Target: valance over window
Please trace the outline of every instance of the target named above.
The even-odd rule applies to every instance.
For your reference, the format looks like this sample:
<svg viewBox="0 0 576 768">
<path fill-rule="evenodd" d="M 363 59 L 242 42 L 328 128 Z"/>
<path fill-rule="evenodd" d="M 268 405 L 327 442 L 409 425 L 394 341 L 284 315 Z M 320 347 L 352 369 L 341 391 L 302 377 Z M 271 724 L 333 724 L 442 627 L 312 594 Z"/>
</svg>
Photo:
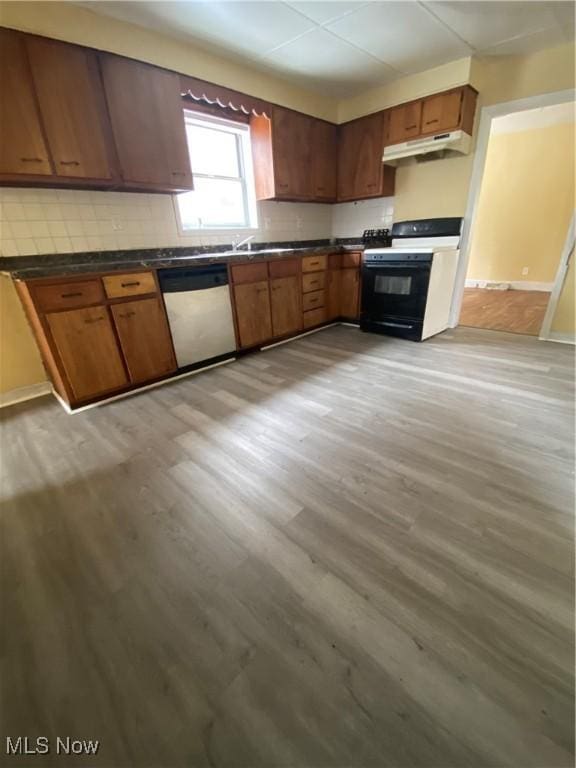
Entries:
<svg viewBox="0 0 576 768">
<path fill-rule="evenodd" d="M 181 93 L 184 98 L 189 98 L 196 102 L 211 105 L 217 105 L 225 109 L 229 109 L 247 115 L 265 115 L 269 117 L 271 113 L 271 105 L 263 100 L 217 85 L 188 76 L 180 76 Z"/>
</svg>

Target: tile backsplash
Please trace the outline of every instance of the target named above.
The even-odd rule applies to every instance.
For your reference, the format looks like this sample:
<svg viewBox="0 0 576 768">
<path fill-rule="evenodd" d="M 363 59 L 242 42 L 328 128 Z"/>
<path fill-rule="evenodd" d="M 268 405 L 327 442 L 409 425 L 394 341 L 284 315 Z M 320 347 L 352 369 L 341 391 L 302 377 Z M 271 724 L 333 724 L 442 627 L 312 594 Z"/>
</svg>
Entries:
<svg viewBox="0 0 576 768">
<path fill-rule="evenodd" d="M 180 230 L 172 196 L 155 194 L 44 189 L 4 188 L 0 190 L 0 256 L 10 256 L 142 248 L 228 244 L 237 233 L 233 231 L 184 233 Z M 258 203 L 259 228 L 254 238 L 255 242 L 323 239 L 333 237 L 355 237 L 367 228 L 389 226 L 392 220 L 393 198 L 383 198 L 375 200 L 333 205 L 321 204 L 272 202 L 266 201 Z"/>
<path fill-rule="evenodd" d="M 332 237 L 336 238 L 361 236 L 364 230 L 369 229 L 391 228 L 393 223 L 394 197 L 386 197 L 347 203 L 340 203 L 332 206 L 332 224 L 331 229 Z"/>
</svg>

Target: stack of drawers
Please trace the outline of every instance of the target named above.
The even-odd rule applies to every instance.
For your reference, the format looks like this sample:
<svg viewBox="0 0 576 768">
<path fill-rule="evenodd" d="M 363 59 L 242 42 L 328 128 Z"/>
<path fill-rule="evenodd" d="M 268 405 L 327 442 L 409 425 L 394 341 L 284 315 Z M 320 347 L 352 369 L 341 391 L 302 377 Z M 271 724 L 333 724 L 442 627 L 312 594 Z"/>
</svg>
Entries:
<svg viewBox="0 0 576 768">
<path fill-rule="evenodd" d="M 304 330 L 321 324 L 327 320 L 327 255 L 318 255 L 316 256 L 306 256 L 302 258 L 302 286 L 303 324 Z"/>
</svg>

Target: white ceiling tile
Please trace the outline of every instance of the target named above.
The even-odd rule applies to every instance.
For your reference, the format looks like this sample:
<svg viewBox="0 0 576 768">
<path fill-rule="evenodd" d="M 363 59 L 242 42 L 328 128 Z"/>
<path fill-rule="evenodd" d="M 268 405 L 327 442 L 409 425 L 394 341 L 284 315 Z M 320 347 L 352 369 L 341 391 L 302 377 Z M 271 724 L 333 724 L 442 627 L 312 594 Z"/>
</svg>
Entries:
<svg viewBox="0 0 576 768">
<path fill-rule="evenodd" d="M 252 58 L 257 58 L 267 51 L 315 27 L 315 23 L 282 2 L 235 1 L 215 2 L 199 2 L 195 0 L 188 2 L 168 0 L 161 2 L 143 2 L 139 1 L 119 2 L 94 2 L 90 4 L 96 12 L 103 11 L 124 19 L 131 18 L 136 23 L 163 29 L 192 37 L 215 42 L 231 51 L 242 52 Z"/>
<path fill-rule="evenodd" d="M 464 40 L 478 50 L 486 49 L 508 40 L 531 34 L 539 30 L 555 26 L 555 17 L 547 2 L 517 2 L 511 1 L 485 2 L 469 0 L 465 2 L 443 1 L 426 2 L 426 7 Z"/>
<path fill-rule="evenodd" d="M 288 2 L 287 4 L 318 24 L 324 24 L 329 21 L 334 20 L 366 4 L 367 0 L 353 0 L 349 1 L 343 0 L 336 0 L 316 1 Z"/>
<path fill-rule="evenodd" d="M 470 48 L 460 40 L 418 4 L 405 2 L 377 2 L 363 7 L 339 20 L 329 24 L 327 28 L 342 38 L 375 56 L 400 72 L 414 71 L 469 55 Z"/>
<path fill-rule="evenodd" d="M 340 93 L 344 91 L 354 92 L 354 86 L 369 86 L 375 83 L 382 83 L 396 76 L 390 68 L 361 51 L 319 27 L 267 55 L 265 59 L 277 69 L 289 73 L 297 74 L 302 78 L 307 78 L 311 81 L 323 80 L 334 87 Z"/>
<path fill-rule="evenodd" d="M 485 49 L 481 52 L 483 56 L 519 55 L 531 53 L 544 48 L 551 47 L 565 42 L 565 35 L 563 31 L 560 27 L 556 26 L 547 29 L 539 30 L 529 35 L 519 37 Z"/>
</svg>

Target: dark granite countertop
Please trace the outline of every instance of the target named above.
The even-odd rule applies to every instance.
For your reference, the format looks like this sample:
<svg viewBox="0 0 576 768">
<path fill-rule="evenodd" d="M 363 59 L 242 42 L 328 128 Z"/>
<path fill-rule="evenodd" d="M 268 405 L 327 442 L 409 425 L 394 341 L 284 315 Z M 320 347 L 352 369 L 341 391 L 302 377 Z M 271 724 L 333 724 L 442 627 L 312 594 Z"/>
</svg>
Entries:
<svg viewBox="0 0 576 768">
<path fill-rule="evenodd" d="M 131 270 L 141 268 L 153 269 L 188 266 L 199 266 L 216 263 L 229 263 L 266 260 L 310 253 L 332 253 L 340 251 L 363 249 L 363 245 L 349 238 L 336 240 L 333 244 L 327 240 L 299 241 L 276 243 L 262 243 L 254 244 L 251 250 L 233 251 L 230 245 L 142 249 L 42 255 L 15 257 L 0 257 L 0 272 L 9 273 L 13 279 L 28 280 L 36 278 L 86 274 L 93 272 Z"/>
</svg>

